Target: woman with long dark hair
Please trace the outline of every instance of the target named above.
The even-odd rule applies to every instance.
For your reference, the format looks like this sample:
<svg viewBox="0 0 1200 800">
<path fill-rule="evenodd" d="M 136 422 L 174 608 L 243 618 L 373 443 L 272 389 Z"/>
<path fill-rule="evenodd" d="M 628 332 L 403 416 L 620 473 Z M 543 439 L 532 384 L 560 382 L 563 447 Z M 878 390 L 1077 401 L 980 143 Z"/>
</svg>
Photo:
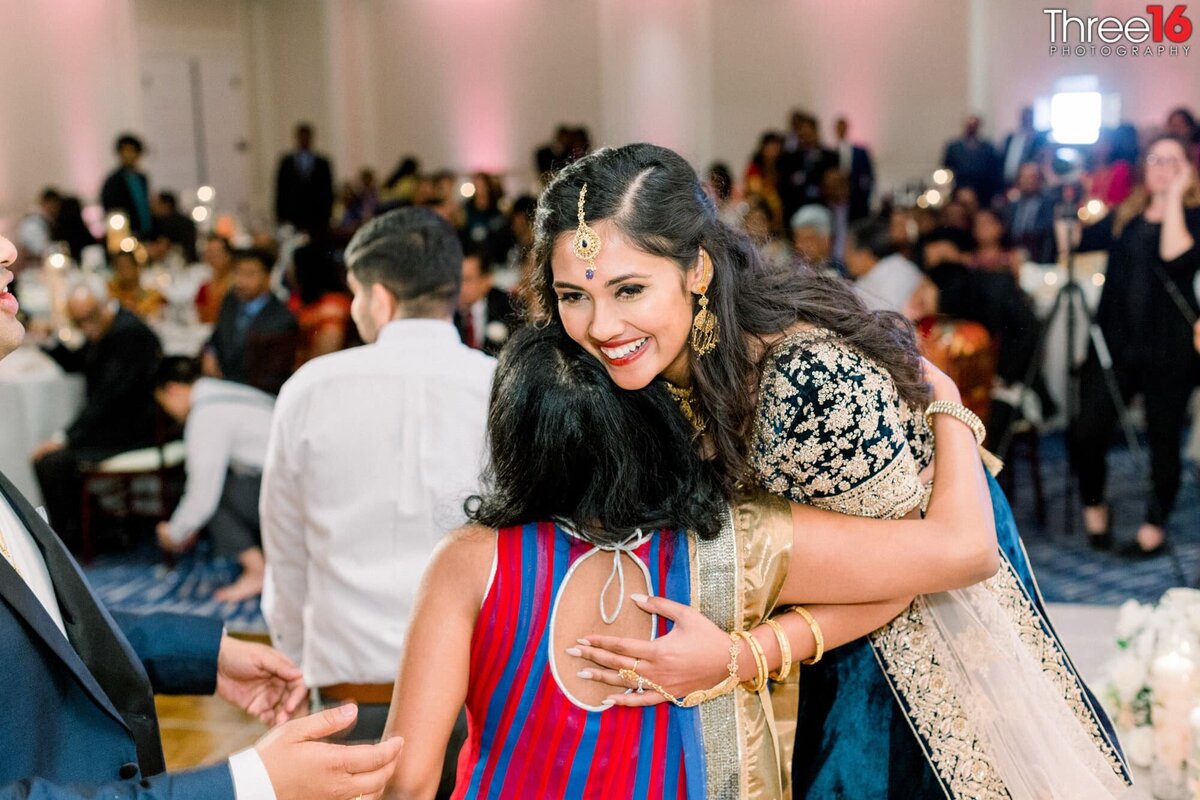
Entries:
<svg viewBox="0 0 1200 800">
<path fill-rule="evenodd" d="M 900 518 L 917 513 L 927 494 L 921 473 L 930 463 L 932 448 L 924 412 L 932 412 L 912 329 L 900 316 L 867 312 L 846 284 L 808 273 L 773 269 L 764 263 L 749 240 L 720 222 L 691 165 L 669 149 L 640 144 L 599 151 L 561 171 L 539 199 L 530 302 L 542 324 L 557 325 L 602 363 L 616 386 L 636 391 L 663 382 L 694 426 L 698 451 L 711 460 L 728 497 L 753 484 L 792 501 L 862 517 Z M 803 681 L 795 765 L 797 792 L 808 797 L 973 797 L 1037 784 L 1038 753 L 1011 754 L 1047 734 L 999 726 L 976 708 L 994 685 L 962 655 L 973 642 L 986 644 L 992 671 L 1008 670 L 1008 682 L 1050 687 L 1090 745 L 1086 773 L 1125 777 L 1126 769 L 1108 722 L 1071 665 L 1044 613 L 1006 501 L 992 480 L 992 499 L 1004 561 L 998 577 L 962 594 L 919 598 L 887 627 L 834 653 Z M 713 662 L 678 661 L 664 639 L 642 658 L 645 676 L 679 691 L 691 690 L 711 678 Z M 1022 647 L 1032 660 L 1006 662 L 1016 633 L 1029 634 Z M 611 665 L 626 644 L 607 639 L 601 665 Z M 988 628 L 968 635 L 964 619 L 987 619 Z M 861 558 L 863 552 L 847 547 L 844 559 Z"/>
<path fill-rule="evenodd" d="M 1165 542 L 1164 528 L 1176 501 L 1181 475 L 1180 442 L 1189 399 L 1196 382 L 1197 362 L 1192 336 L 1199 308 L 1193 282 L 1200 265 L 1200 187 L 1184 140 L 1164 135 L 1151 142 L 1144 159 L 1142 184 L 1109 217 L 1085 231 L 1081 249 L 1108 249 L 1107 273 L 1096 316 L 1107 345 L 1120 392 L 1126 402 L 1139 394 L 1144 399 L 1151 472 L 1146 511 L 1133 543 L 1123 551 L 1136 557 L 1160 554 Z M 1106 455 L 1118 417 L 1094 346 L 1080 376 L 1080 417 L 1071 435 L 1073 460 L 1079 479 L 1085 526 L 1094 547 L 1111 547 L 1112 519 L 1105 501 Z"/>
<path fill-rule="evenodd" d="M 466 705 L 469 734 L 459 761 L 455 797 L 741 798 L 767 800 L 791 794 L 775 731 L 790 731 L 795 705 L 778 719 L 766 690 L 767 672 L 794 673 L 791 663 L 815 658 L 893 617 L 915 592 L 966 585 L 996 570 L 995 540 L 986 487 L 970 431 L 957 420 L 939 416 L 939 476 L 925 521 L 869 521 L 788 504 L 763 492 L 751 492 L 729 505 L 711 467 L 691 445 L 691 429 L 661 385 L 630 392 L 614 386 L 599 363 L 556 329 L 525 328 L 503 350 L 495 377 L 489 415 L 490 464 L 482 495 L 467 504 L 474 525 L 451 534 L 428 566 L 411 619 L 388 725 L 389 735 L 405 735 L 407 751 L 391 785 L 394 798 L 431 797 L 438 784 L 444 750 L 459 709 Z M 604 699 L 611 689 L 590 679 L 581 636 L 597 628 L 643 642 L 693 624 L 685 608 L 690 602 L 712 613 L 729 608 L 724 632 L 706 620 L 698 632 L 697 653 L 720 659 L 725 675 L 697 696 L 650 708 L 617 707 Z M 932 372 L 936 397 L 953 403 L 959 395 L 948 377 Z M 832 558 L 845 540 L 863 549 L 861 559 Z M 783 605 L 797 601 L 860 605 L 813 605 L 794 613 Z M 660 696 L 663 688 L 638 678 L 635 688 Z M 735 572 L 755 585 L 749 592 L 735 589 Z"/>
</svg>

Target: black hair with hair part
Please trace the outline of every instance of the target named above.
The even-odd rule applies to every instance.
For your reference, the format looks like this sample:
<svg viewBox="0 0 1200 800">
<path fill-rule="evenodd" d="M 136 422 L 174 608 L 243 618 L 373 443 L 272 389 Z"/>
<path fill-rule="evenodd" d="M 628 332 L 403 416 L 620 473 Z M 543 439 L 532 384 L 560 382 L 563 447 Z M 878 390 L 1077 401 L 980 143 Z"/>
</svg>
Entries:
<svg viewBox="0 0 1200 800">
<path fill-rule="evenodd" d="M 251 261 L 259 263 L 268 274 L 273 268 L 275 262 L 275 258 L 272 252 L 264 248 L 258 247 L 236 249 L 232 251 L 232 260 L 235 264 L 244 261 Z"/>
<path fill-rule="evenodd" d="M 578 223 L 577 206 L 581 188 L 586 183 L 588 223 L 610 219 L 628 243 L 648 254 L 672 260 L 683 272 L 697 264 L 701 247 L 710 255 L 714 273 L 708 289 L 709 308 L 718 318 L 723 336 L 715 350 L 702 358 L 689 355 L 700 414 L 707 419 L 716 462 L 727 496 L 735 496 L 739 485 L 753 483 L 749 452 L 756 410 L 756 391 L 762 369 L 752 340 L 772 341 L 801 323 L 829 329 L 889 372 L 904 400 L 921 406 L 928 398 L 912 326 L 901 315 L 868 311 L 847 283 L 809 270 L 768 265 L 748 237 L 720 220 L 693 167 L 674 151 L 648 143 L 599 150 L 563 169 L 547 187 L 538 202 L 532 270 L 526 277 L 526 306 L 534 320 L 560 323 L 551 264 L 553 249 L 560 237 L 573 235 Z"/>
<path fill-rule="evenodd" d="M 492 388 L 488 424 L 490 462 L 483 475 L 483 492 L 468 499 L 464 507 L 470 521 L 495 529 L 558 518 L 566 519 L 596 544 L 614 544 L 626 540 L 638 529 L 684 528 L 705 539 L 718 535 L 725 499 L 711 465 L 702 461 L 691 443 L 691 429 L 664 388 L 657 384 L 644 391 L 625 391 L 613 384 L 602 365 L 557 327 L 527 327 L 517 332 L 501 353 Z"/>
</svg>

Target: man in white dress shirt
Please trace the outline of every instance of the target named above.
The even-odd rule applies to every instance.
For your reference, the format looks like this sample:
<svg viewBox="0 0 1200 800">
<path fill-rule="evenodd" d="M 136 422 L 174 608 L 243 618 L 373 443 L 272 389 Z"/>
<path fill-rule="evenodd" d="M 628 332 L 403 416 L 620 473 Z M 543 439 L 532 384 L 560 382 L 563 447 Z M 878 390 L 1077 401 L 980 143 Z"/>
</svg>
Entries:
<svg viewBox="0 0 1200 800">
<path fill-rule="evenodd" d="M 348 282 L 354 294 L 352 315 L 366 346 L 318 357 L 304 365 L 284 386 L 278 398 L 264 474 L 260 512 L 267 569 L 262 605 L 275 645 L 299 662 L 318 706 L 354 698 L 362 705 L 354 739 L 374 739 L 382 733 L 416 588 L 433 549 L 445 533 L 464 522 L 463 501 L 477 490 L 483 459 L 487 410 L 494 359 L 463 344 L 452 322 L 461 282 L 462 250 L 453 228 L 429 208 L 402 208 L 373 219 L 357 232 L 346 250 Z"/>
<path fill-rule="evenodd" d="M 391 775 L 402 742 L 395 740 L 357 750 L 319 741 L 354 722 L 354 706 L 287 722 L 304 695 L 300 671 L 272 648 L 227 637 L 219 620 L 172 614 L 109 614 L 92 592 L 78 566 L 49 525 L 4 476 L 0 474 L 0 644 L 6 679 L 0 682 L 0 709 L 7 721 L 0 734 L 0 797 L 54 800 L 97 800 L 121 797 L 131 800 L 341 800 L 377 798 Z M 267 722 L 286 723 L 226 761 L 183 772 L 165 772 L 153 692 L 197 693 L 214 692 Z M 8 290 L 14 276 L 7 268 L 17 255 L 10 242 L 0 236 L 0 360 L 15 350 L 24 338 L 16 300 Z"/>
<path fill-rule="evenodd" d="M 258 510 L 262 471 L 265 461 L 275 398 L 251 386 L 202 376 L 196 360 L 178 356 L 165 358 L 155 373 L 155 401 L 173 418 L 184 425 L 186 483 L 183 497 L 169 520 L 157 525 L 158 542 L 165 551 L 179 553 L 191 548 L 202 529 L 207 529 L 216 555 L 236 558 L 243 569 L 237 580 L 215 592 L 213 598 L 222 602 L 237 602 L 260 595 L 265 573 Z"/>
</svg>

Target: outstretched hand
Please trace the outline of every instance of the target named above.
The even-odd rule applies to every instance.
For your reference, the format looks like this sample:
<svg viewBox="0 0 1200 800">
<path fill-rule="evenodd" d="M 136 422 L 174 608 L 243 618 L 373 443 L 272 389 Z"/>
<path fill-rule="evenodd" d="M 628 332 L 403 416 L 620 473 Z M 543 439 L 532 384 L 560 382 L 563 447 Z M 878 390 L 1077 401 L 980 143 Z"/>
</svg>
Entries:
<svg viewBox="0 0 1200 800">
<path fill-rule="evenodd" d="M 266 645 L 244 641 L 226 635 L 222 637 L 218 657 L 217 695 L 234 705 L 257 717 L 266 724 L 274 726 L 288 721 L 298 709 L 307 694 L 301 670 L 285 655 Z"/>
<path fill-rule="evenodd" d="M 622 706 L 637 707 L 654 705 L 666 701 L 662 695 L 648 688 L 641 692 L 624 693 L 626 689 L 636 689 L 636 682 L 625 681 L 619 674 L 620 669 L 632 669 L 637 658 L 636 671 L 641 677 L 658 685 L 679 699 L 694 691 L 710 688 L 728 677 L 730 637 L 706 617 L 690 607 L 664 598 L 632 594 L 631 598 L 643 611 L 673 620 L 674 626 L 669 633 L 653 641 L 598 635 L 587 636 L 567 652 L 590 661 L 597 666 L 582 671 L 579 676 L 622 689 L 610 696 L 604 702 Z"/>
<path fill-rule="evenodd" d="M 373 800 L 381 796 L 395 769 L 403 744 L 401 737 L 393 737 L 372 745 L 336 745 L 321 740 L 351 726 L 357 715 L 357 707 L 351 704 L 325 710 L 317 714 L 288 722 L 267 733 L 255 746 L 271 781 L 277 800 Z"/>
</svg>

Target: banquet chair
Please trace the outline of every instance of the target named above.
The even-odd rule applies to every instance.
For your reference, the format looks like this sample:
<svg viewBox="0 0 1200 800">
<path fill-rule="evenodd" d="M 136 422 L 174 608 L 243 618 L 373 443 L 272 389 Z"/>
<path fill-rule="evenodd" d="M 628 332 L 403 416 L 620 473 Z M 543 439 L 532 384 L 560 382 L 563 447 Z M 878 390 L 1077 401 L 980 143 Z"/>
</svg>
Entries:
<svg viewBox="0 0 1200 800">
<path fill-rule="evenodd" d="M 125 452 L 83 467 L 80 527 L 81 539 L 81 559 L 86 565 L 95 557 L 95 527 L 98 516 L 105 515 L 118 519 L 141 518 L 156 522 L 166 519 L 179 499 L 183 483 L 185 450 L 183 441 L 177 440 L 154 446 Z"/>
</svg>

